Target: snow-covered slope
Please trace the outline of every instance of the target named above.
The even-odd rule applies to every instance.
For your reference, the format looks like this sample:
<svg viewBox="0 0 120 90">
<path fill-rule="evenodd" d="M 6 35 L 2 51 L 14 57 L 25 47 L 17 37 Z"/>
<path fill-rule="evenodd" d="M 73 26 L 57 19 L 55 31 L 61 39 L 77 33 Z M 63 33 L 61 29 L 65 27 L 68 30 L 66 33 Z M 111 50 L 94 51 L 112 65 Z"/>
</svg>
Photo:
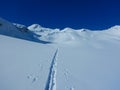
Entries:
<svg viewBox="0 0 120 90">
<path fill-rule="evenodd" d="M 0 19 L 0 34 L 3 35 L 4 35 L 17 38 L 31 41 L 35 42 L 44 43 L 48 43 L 40 40 L 39 41 L 37 37 L 36 39 L 37 35 L 36 34 L 27 29 L 27 27 L 23 25 L 19 24 L 11 23 L 8 21 L 1 18 Z"/>
<path fill-rule="evenodd" d="M 64 30 L 54 29 L 45 28 L 37 24 L 28 27 L 28 28 L 22 25 L 18 24 L 13 24 L 0 18 L 0 75 L 0 90 L 120 90 L 120 85 L 119 87 L 120 80 L 119 75 L 120 77 L 120 54 L 119 56 L 120 50 L 120 26 L 115 26 L 105 30 L 99 31 L 94 31 L 83 29 L 75 30 L 71 28 L 65 28 Z M 25 38 L 30 38 L 34 36 L 34 39 L 37 39 L 39 43 L 31 42 L 31 40 Z M 41 40 L 45 42 L 52 42 L 46 44 L 42 43 Z M 26 32 L 31 32 L 30 35 Z"/>
</svg>

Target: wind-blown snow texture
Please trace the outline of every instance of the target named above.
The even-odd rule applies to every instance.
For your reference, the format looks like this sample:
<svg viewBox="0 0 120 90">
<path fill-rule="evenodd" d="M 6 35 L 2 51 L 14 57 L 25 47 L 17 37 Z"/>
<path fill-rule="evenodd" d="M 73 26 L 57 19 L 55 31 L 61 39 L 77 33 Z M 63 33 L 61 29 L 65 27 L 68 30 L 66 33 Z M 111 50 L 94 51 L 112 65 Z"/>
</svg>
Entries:
<svg viewBox="0 0 120 90">
<path fill-rule="evenodd" d="M 120 77 L 119 79 L 120 73 L 120 26 L 118 25 L 105 30 L 100 31 L 98 30 L 94 31 L 86 29 L 75 30 L 71 28 L 66 28 L 62 30 L 56 29 L 45 28 L 37 24 L 34 24 L 28 27 L 20 24 L 12 23 L 1 18 L 0 19 L 0 90 L 120 90 Z"/>
</svg>

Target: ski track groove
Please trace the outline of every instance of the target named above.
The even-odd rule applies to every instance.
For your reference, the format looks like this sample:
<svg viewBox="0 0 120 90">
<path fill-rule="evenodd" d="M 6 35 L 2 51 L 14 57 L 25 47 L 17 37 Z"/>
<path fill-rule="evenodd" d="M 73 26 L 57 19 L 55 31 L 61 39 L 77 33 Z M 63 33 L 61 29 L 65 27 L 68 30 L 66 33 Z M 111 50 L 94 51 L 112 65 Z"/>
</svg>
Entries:
<svg viewBox="0 0 120 90">
<path fill-rule="evenodd" d="M 55 53 L 52 60 L 49 72 L 47 81 L 46 85 L 45 90 L 56 90 L 56 82 L 57 68 L 57 58 L 56 58 L 58 53 L 58 49 L 56 49 Z"/>
</svg>

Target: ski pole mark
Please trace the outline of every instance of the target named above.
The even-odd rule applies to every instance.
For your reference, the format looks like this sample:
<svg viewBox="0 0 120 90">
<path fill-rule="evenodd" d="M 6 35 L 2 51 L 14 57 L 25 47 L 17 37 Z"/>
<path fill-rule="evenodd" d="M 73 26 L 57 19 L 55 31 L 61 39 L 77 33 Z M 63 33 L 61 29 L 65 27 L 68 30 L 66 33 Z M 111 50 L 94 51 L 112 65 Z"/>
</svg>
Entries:
<svg viewBox="0 0 120 90">
<path fill-rule="evenodd" d="M 32 81 L 33 84 L 37 79 L 35 76 Z"/>
<path fill-rule="evenodd" d="M 68 82 L 69 78 L 69 75 L 68 77 L 69 73 L 67 69 L 65 69 L 64 75 L 67 82 Z"/>
<path fill-rule="evenodd" d="M 56 90 L 56 82 L 57 68 L 57 58 L 56 58 L 58 53 L 58 49 L 57 49 L 53 57 L 51 64 L 49 73 L 48 78 L 46 85 L 45 90 Z"/>
</svg>

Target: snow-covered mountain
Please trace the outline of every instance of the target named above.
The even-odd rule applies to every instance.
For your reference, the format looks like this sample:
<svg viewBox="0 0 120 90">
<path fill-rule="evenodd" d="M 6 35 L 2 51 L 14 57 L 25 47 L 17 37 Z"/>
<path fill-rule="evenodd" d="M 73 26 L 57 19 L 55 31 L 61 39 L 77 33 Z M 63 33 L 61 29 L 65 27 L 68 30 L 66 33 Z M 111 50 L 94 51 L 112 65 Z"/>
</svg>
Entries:
<svg viewBox="0 0 120 90">
<path fill-rule="evenodd" d="M 116 38 L 116 35 L 119 39 L 120 33 L 120 26 L 116 25 L 118 26 L 114 26 L 106 30 L 98 31 L 99 30 L 94 31 L 86 29 L 80 29 L 76 30 L 71 28 L 66 28 L 62 30 L 58 29 L 55 29 L 45 28 L 37 24 L 34 24 L 30 26 L 29 25 L 28 29 L 33 32 L 37 34 L 38 36 L 37 38 L 40 40 L 46 41 L 54 43 L 71 43 L 75 42 L 78 43 L 82 41 L 80 40 L 90 39 L 94 38 L 95 35 L 95 38 L 102 39 L 104 38 L 101 38 L 105 36 L 106 37 L 112 38 L 110 37 L 115 38 Z M 104 39 L 106 39 L 105 37 Z"/>
<path fill-rule="evenodd" d="M 120 26 L 117 25 L 105 30 L 98 30 L 94 31 L 87 29 L 81 29 L 75 30 L 71 28 L 66 28 L 62 30 L 58 29 L 52 29 L 43 27 L 38 24 L 34 24 L 28 27 L 20 24 L 12 23 L 4 19 L 0 18 L 0 73 L 0 90 L 120 90 L 120 85 L 119 87 L 120 80 L 119 75 L 120 77 L 120 54 L 119 56 L 120 50 Z"/>
</svg>

